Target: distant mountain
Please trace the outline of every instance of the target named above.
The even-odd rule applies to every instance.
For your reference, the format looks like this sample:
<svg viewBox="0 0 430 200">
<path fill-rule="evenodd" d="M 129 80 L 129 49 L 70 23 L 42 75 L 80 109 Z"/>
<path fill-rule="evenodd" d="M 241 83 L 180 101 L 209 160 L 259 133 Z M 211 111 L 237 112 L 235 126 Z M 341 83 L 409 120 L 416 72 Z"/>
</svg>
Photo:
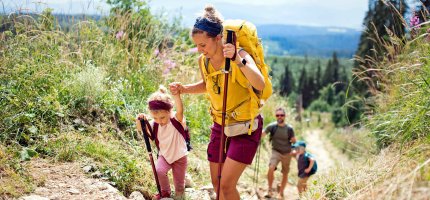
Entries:
<svg viewBox="0 0 430 200">
<path fill-rule="evenodd" d="M 358 30 L 348 28 L 328 27 L 317 27 L 293 25 L 285 25 L 273 24 L 271 25 L 261 25 L 257 27 L 259 37 L 262 38 L 264 44 L 269 55 L 303 55 L 323 57 L 327 57 L 331 56 L 333 51 L 337 52 L 339 57 L 352 58 L 357 48 L 361 32 Z"/>
</svg>

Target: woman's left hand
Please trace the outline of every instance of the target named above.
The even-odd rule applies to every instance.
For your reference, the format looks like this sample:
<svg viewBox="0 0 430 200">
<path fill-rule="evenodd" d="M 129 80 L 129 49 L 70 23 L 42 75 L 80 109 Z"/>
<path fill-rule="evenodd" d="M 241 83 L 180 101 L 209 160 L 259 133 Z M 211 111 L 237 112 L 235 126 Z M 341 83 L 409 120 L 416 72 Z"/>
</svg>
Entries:
<svg viewBox="0 0 430 200">
<path fill-rule="evenodd" d="M 228 43 L 223 45 L 223 54 L 225 58 L 233 58 L 234 54 L 235 56 L 236 50 L 236 49 L 234 45 L 230 43 Z M 236 59 L 238 59 L 238 56 L 236 56 Z"/>
</svg>

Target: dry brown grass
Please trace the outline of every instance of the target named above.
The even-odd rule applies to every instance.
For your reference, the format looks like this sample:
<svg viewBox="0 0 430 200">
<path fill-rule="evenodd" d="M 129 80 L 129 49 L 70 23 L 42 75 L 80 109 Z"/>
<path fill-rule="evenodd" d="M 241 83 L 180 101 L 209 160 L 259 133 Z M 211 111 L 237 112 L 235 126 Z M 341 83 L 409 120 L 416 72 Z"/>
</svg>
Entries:
<svg viewBox="0 0 430 200">
<path fill-rule="evenodd" d="M 428 141 L 421 141 L 412 143 L 404 146 L 394 145 L 382 150 L 379 154 L 368 159 L 364 159 L 355 163 L 353 168 L 345 169 L 340 167 L 332 170 L 325 174 L 319 174 L 307 193 L 303 196 L 307 199 L 424 199 L 429 199 L 430 187 L 430 145 Z"/>
</svg>

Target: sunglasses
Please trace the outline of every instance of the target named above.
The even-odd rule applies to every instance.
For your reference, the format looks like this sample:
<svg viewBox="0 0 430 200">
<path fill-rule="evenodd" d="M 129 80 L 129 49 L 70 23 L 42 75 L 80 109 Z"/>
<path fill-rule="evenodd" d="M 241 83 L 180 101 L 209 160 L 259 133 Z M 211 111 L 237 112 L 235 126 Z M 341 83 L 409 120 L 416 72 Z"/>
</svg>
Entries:
<svg viewBox="0 0 430 200">
<path fill-rule="evenodd" d="M 276 114 L 276 117 L 284 117 L 286 115 L 284 114 Z"/>
<path fill-rule="evenodd" d="M 220 86 L 218 84 L 218 75 L 214 76 L 212 76 L 212 80 L 214 84 L 212 90 L 213 88 L 213 92 L 216 94 L 220 94 Z"/>
</svg>

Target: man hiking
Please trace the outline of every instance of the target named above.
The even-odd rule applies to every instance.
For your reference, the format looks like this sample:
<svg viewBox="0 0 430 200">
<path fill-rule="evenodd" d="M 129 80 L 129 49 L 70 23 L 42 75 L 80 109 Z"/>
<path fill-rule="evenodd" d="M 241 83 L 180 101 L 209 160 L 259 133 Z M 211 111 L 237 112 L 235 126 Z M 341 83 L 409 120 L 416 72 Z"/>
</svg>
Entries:
<svg viewBox="0 0 430 200">
<path fill-rule="evenodd" d="M 279 191 L 278 197 L 282 199 L 284 197 L 283 192 L 288 181 L 288 176 L 290 165 L 292 144 L 296 142 L 296 140 L 293 128 L 289 125 L 285 123 L 286 114 L 285 109 L 281 108 L 276 108 L 275 114 L 277 121 L 270 124 L 264 129 L 263 136 L 269 133 L 269 139 L 271 143 L 272 147 L 272 152 L 269 164 L 269 169 L 267 174 L 268 182 L 268 192 L 264 197 L 269 198 L 273 197 L 272 186 L 274 178 L 274 172 L 280 161 L 282 164 L 282 180 Z"/>
</svg>

